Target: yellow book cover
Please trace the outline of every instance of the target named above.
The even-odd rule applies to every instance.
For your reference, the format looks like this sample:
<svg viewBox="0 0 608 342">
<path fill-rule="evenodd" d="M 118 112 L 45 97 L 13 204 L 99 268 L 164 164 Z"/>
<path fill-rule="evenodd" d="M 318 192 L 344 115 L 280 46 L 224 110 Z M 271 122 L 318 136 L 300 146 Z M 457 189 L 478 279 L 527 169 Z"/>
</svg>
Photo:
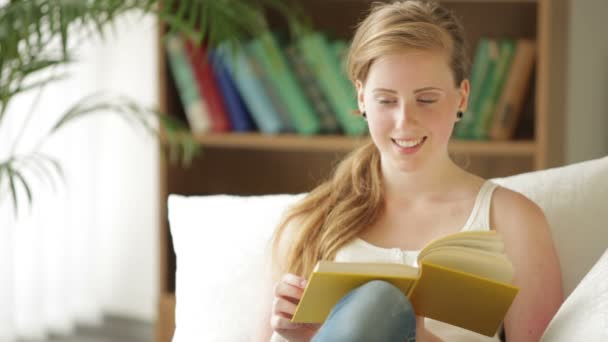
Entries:
<svg viewBox="0 0 608 342">
<path fill-rule="evenodd" d="M 518 291 L 511 283 L 513 272 L 512 265 L 504 253 L 504 246 L 499 234 L 494 231 L 477 232 L 457 232 L 432 241 L 423 248 L 418 257 L 419 268 L 403 264 L 377 263 L 350 263 L 326 261 L 319 261 L 312 273 L 292 320 L 293 322 L 310 323 L 322 323 L 326 318 L 335 304 L 346 294 L 353 289 L 371 280 L 384 280 L 401 289 L 410 299 L 417 314 L 489 336 L 494 336 Z"/>
</svg>

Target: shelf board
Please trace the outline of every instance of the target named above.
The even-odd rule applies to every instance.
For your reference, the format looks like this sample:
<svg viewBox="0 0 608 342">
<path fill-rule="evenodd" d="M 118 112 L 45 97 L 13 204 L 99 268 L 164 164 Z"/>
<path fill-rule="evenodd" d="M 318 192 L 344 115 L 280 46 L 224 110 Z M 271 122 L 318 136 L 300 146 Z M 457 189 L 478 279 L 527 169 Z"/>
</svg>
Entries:
<svg viewBox="0 0 608 342">
<path fill-rule="evenodd" d="M 283 151 L 339 152 L 348 152 L 368 141 L 369 137 L 352 137 L 333 135 L 303 136 L 291 134 L 269 135 L 254 133 L 230 133 L 228 134 L 210 134 L 198 135 L 196 138 L 203 148 L 226 148 Z M 455 140 L 450 143 L 450 152 L 480 155 L 528 156 L 533 157 L 537 150 L 536 143 L 532 141 L 461 141 Z"/>
</svg>

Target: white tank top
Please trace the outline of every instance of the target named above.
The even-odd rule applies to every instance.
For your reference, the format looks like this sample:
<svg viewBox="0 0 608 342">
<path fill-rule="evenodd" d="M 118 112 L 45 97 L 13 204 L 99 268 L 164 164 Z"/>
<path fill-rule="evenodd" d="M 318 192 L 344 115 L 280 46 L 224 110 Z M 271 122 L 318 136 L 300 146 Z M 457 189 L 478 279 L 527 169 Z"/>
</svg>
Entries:
<svg viewBox="0 0 608 342">
<path fill-rule="evenodd" d="M 415 266 L 417 266 L 417 257 L 420 251 L 418 250 L 402 250 L 398 248 L 385 248 L 373 245 L 359 238 L 356 238 L 338 250 L 334 261 L 345 262 L 369 262 L 400 263 Z M 492 194 L 498 185 L 490 181 L 485 181 L 477 195 L 473 208 L 461 231 L 486 231 L 490 229 L 490 214 Z M 499 336 L 489 337 L 479 334 L 454 326 L 430 319 L 425 317 L 425 327 L 439 337 L 444 341 L 455 342 L 490 342 L 500 341 Z M 275 342 L 284 341 L 277 334 L 273 334 L 270 342 Z"/>
</svg>

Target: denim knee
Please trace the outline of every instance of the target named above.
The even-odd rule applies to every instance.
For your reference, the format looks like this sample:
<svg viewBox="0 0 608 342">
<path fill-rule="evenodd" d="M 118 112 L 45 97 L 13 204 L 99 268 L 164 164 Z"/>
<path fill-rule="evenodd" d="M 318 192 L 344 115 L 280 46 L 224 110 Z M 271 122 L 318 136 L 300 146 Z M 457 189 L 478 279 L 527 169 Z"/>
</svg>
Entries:
<svg viewBox="0 0 608 342">
<path fill-rule="evenodd" d="M 413 341 L 415 337 L 416 320 L 414 311 L 408 298 L 396 287 L 386 281 L 371 281 L 353 290 L 340 300 L 332 310 L 328 318 L 312 341 L 329 341 L 336 342 L 347 341 L 351 342 L 364 341 L 368 342 L 379 341 Z"/>
</svg>

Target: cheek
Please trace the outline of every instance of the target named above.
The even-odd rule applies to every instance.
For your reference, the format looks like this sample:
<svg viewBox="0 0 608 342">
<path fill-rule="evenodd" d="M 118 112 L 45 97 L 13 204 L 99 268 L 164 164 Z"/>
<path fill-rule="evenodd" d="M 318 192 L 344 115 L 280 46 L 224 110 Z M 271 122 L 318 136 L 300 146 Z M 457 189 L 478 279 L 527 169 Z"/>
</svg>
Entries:
<svg viewBox="0 0 608 342">
<path fill-rule="evenodd" d="M 375 111 L 368 115 L 368 125 L 371 132 L 375 132 L 384 131 L 388 129 L 392 129 L 394 125 L 394 119 L 391 113 L 386 112 L 384 113 L 380 111 Z"/>
<path fill-rule="evenodd" d="M 437 115 L 429 118 L 426 123 L 426 126 L 433 131 L 435 136 L 442 140 L 449 140 L 453 130 L 454 122 L 453 118 L 450 117 L 449 114 L 444 114 L 440 115 Z"/>
</svg>

